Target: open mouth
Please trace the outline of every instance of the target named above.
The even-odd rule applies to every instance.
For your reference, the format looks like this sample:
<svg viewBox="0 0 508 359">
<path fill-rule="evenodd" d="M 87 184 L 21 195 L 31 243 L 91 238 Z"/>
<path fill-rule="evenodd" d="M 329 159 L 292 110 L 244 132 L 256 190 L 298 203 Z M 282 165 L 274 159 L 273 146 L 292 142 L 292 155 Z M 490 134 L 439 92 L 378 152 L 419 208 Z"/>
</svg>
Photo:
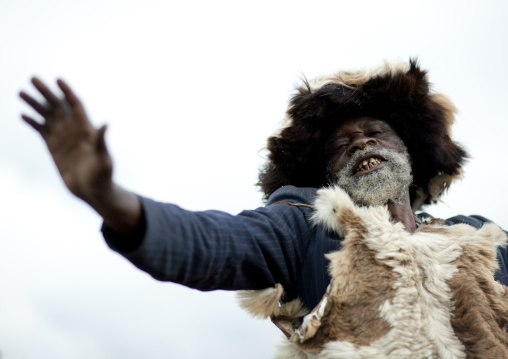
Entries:
<svg viewBox="0 0 508 359">
<path fill-rule="evenodd" d="M 366 171 L 367 171 L 379 165 L 382 161 L 382 159 L 375 157 L 369 157 L 371 158 L 360 160 L 360 162 L 353 173 L 356 173 Z"/>
</svg>

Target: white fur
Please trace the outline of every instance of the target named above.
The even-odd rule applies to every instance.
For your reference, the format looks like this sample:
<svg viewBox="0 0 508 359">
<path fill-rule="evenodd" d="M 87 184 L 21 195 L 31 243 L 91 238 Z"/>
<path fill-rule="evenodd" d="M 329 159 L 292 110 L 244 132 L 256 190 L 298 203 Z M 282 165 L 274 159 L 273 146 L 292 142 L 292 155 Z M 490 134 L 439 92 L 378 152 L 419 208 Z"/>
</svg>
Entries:
<svg viewBox="0 0 508 359">
<path fill-rule="evenodd" d="M 331 74 L 318 76 L 312 79 L 308 80 L 311 90 L 317 90 L 323 86 L 330 83 L 338 83 L 347 86 L 352 86 L 364 83 L 377 76 L 392 76 L 398 72 L 407 72 L 410 68 L 409 62 L 398 59 L 392 60 L 384 60 L 376 66 L 368 68 L 344 70 Z"/>
<path fill-rule="evenodd" d="M 313 336 L 321 324 L 321 320 L 324 314 L 325 309 L 327 304 L 327 298 L 325 297 L 320 301 L 318 309 L 309 314 L 304 317 L 303 322 L 300 328 L 296 330 L 294 335 L 291 337 L 291 341 L 295 342 L 298 341 L 302 343 L 309 338 Z"/>
<path fill-rule="evenodd" d="M 336 209 L 340 207 L 344 210 L 348 209 L 352 211 L 355 209 L 354 204 L 348 195 L 342 190 L 338 192 L 332 187 L 319 189 L 314 205 L 316 209 L 311 218 L 311 222 L 315 225 L 322 225 L 329 230 L 337 233 L 343 237 L 346 235 L 346 231 L 344 227 L 339 224 L 336 219 Z"/>
<path fill-rule="evenodd" d="M 245 290 L 237 292 L 237 298 L 241 307 L 249 312 L 253 317 L 266 318 L 272 315 L 278 315 L 280 310 L 279 302 L 283 294 L 283 288 L 278 282 L 274 287 L 270 287 L 262 290 Z"/>
<path fill-rule="evenodd" d="M 318 354 L 307 353 L 294 344 L 283 337 L 282 343 L 278 345 L 276 355 L 275 353 L 274 359 L 318 359 L 322 357 Z"/>
<path fill-rule="evenodd" d="M 318 329 L 327 304 L 328 290 L 318 307 L 305 317 L 302 326 L 296 330 L 288 342 L 287 338 L 277 351 L 276 359 L 290 359 L 389 358 L 393 359 L 412 358 L 432 358 L 457 359 L 466 357 L 464 346 L 455 335 L 450 320 L 455 306 L 451 299 L 451 291 L 447 283 L 458 270 L 454 262 L 462 254 L 464 247 L 481 249 L 490 248 L 495 252 L 495 247 L 506 243 L 506 235 L 495 224 L 486 224 L 479 230 L 465 224 L 441 227 L 439 233 L 420 231 L 411 234 L 407 232 L 401 223 L 391 223 L 389 213 L 386 207 L 356 207 L 347 194 L 340 187 L 320 189 L 315 204 L 316 210 L 312 217 L 314 225 L 321 225 L 345 237 L 348 233 L 348 219 L 355 218 L 356 223 L 360 220 L 367 233 L 360 239 L 375 252 L 375 257 L 396 273 L 393 289 L 395 293 L 392 300 L 388 300 L 379 307 L 379 316 L 389 324 L 390 330 L 382 337 L 366 346 L 358 346 L 346 341 L 336 341 L 327 343 L 319 354 L 306 353 L 294 343 L 302 342 L 313 336 Z M 345 252 L 337 251 L 327 255 L 331 262 L 332 274 L 335 263 Z M 499 284 L 499 292 L 503 293 L 505 289 Z M 340 216 L 347 210 L 347 216 Z"/>
<path fill-rule="evenodd" d="M 465 358 L 462 344 L 454 335 L 449 320 L 452 307 L 449 288 L 445 284 L 457 270 L 449 263 L 461 255 L 460 246 L 454 244 L 450 246 L 441 236 L 427 233 L 412 235 L 405 231 L 401 223 L 392 224 L 386 207 L 357 208 L 353 206 L 353 210 L 362 220 L 369 233 L 364 239 L 367 246 L 377 252 L 376 257 L 391 267 L 399 275 L 394 285 L 396 293 L 392 303 L 387 302 L 380 309 L 380 314 L 393 327 L 385 336 L 368 346 L 356 348 L 349 343 L 337 342 L 328 344 L 322 354 L 324 358 L 336 356 L 338 351 L 350 354 L 341 357 L 365 358 L 374 356 L 381 358 L 406 358 L 410 352 L 413 358 L 424 358 L 433 353 L 442 358 Z M 343 190 L 337 187 L 319 192 L 319 197 L 324 201 L 333 203 L 333 208 L 330 212 L 330 205 L 325 205 L 319 200 L 315 201 L 317 212 L 313 219 L 330 226 L 332 218 L 344 209 L 352 210 L 352 202 Z M 348 230 L 340 222 L 332 225 L 342 234 Z M 426 277 L 426 291 L 420 285 Z M 409 266 L 403 264 L 409 262 L 420 264 Z"/>
<path fill-rule="evenodd" d="M 455 335 L 450 323 L 453 308 L 453 304 L 450 299 L 451 295 L 447 282 L 458 269 L 451 263 L 461 255 L 463 246 L 475 246 L 480 241 L 490 241 L 493 250 L 507 239 L 497 226 L 488 224 L 479 230 L 465 224 L 448 227 L 449 236 L 436 233 L 417 232 L 413 234 L 406 232 L 400 223 L 390 223 L 390 216 L 386 207 L 357 208 L 342 189 L 337 187 L 320 190 L 315 205 L 317 210 L 313 217 L 314 223 L 323 225 L 342 235 L 347 234 L 347 228 L 337 221 L 339 211 L 352 210 L 360 217 L 369 234 L 364 237 L 365 244 L 376 252 L 376 258 L 381 260 L 399 275 L 393 287 L 397 291 L 392 303 L 387 301 L 380 309 L 380 314 L 390 325 L 392 329 L 383 337 L 368 346 L 356 347 L 350 343 L 340 341 L 328 343 L 319 358 L 425 358 L 429 357 L 448 358 L 465 358 L 464 347 Z"/>
</svg>

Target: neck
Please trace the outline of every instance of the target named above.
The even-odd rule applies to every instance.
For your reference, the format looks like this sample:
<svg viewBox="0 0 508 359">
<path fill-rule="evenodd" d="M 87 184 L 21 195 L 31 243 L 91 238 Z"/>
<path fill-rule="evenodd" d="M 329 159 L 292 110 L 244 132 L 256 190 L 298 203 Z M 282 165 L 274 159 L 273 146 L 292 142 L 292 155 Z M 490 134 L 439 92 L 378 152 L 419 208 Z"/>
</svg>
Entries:
<svg viewBox="0 0 508 359">
<path fill-rule="evenodd" d="M 401 203 L 397 204 L 391 203 L 388 204 L 388 209 L 391 215 L 393 222 L 399 222 L 403 224 L 409 233 L 414 233 L 416 229 L 416 225 L 409 198 L 409 192 L 407 192 L 405 200 Z"/>
</svg>

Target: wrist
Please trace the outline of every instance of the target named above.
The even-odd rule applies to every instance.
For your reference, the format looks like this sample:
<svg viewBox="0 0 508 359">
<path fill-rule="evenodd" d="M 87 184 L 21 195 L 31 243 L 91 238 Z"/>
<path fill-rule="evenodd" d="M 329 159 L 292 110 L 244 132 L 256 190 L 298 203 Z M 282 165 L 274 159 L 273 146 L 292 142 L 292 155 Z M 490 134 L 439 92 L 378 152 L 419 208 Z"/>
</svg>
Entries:
<svg viewBox="0 0 508 359">
<path fill-rule="evenodd" d="M 78 197 L 87 203 L 91 206 L 95 208 L 96 206 L 101 207 L 107 203 L 113 203 L 117 201 L 116 197 L 119 197 L 120 187 L 113 182 L 111 180 L 110 182 L 96 186 L 92 188 L 87 188 L 83 189 L 78 193 L 73 193 Z"/>
<path fill-rule="evenodd" d="M 133 235 L 137 236 L 141 233 L 144 233 L 144 218 L 141 201 L 137 195 L 124 189 L 115 183 L 111 183 L 93 191 L 89 191 L 81 198 L 87 203 L 103 218 L 106 225 L 119 234 L 123 236 L 129 236 Z"/>
</svg>

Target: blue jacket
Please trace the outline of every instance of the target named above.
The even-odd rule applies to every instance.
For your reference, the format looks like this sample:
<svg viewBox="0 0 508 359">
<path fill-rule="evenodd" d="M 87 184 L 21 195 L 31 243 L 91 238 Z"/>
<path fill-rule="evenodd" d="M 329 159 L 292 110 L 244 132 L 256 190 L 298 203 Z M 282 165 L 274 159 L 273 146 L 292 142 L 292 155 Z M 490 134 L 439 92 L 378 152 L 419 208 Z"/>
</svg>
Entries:
<svg viewBox="0 0 508 359">
<path fill-rule="evenodd" d="M 321 226 L 311 226 L 312 208 L 276 203 L 285 202 L 312 204 L 317 192 L 316 188 L 299 188 L 285 185 L 272 194 L 265 207 L 244 211 L 235 216 L 224 212 L 216 211 L 190 212 L 172 204 L 161 203 L 145 198 L 141 198 L 146 220 L 146 231 L 142 242 L 135 248 L 124 248 L 121 238 L 104 225 L 103 232 L 107 244 L 137 266 L 159 280 L 175 282 L 204 291 L 220 289 L 228 290 L 261 289 L 282 283 L 288 301 L 299 296 L 307 308 L 313 308 L 320 300 L 329 284 L 328 261 L 324 255 L 341 247 L 342 237 L 329 233 Z M 508 286 L 508 253 L 506 248 L 497 248 L 500 267 L 494 278 Z M 460 215 L 446 220 L 447 225 L 466 223 L 479 229 L 488 220 L 479 216 L 464 216 Z"/>
</svg>

